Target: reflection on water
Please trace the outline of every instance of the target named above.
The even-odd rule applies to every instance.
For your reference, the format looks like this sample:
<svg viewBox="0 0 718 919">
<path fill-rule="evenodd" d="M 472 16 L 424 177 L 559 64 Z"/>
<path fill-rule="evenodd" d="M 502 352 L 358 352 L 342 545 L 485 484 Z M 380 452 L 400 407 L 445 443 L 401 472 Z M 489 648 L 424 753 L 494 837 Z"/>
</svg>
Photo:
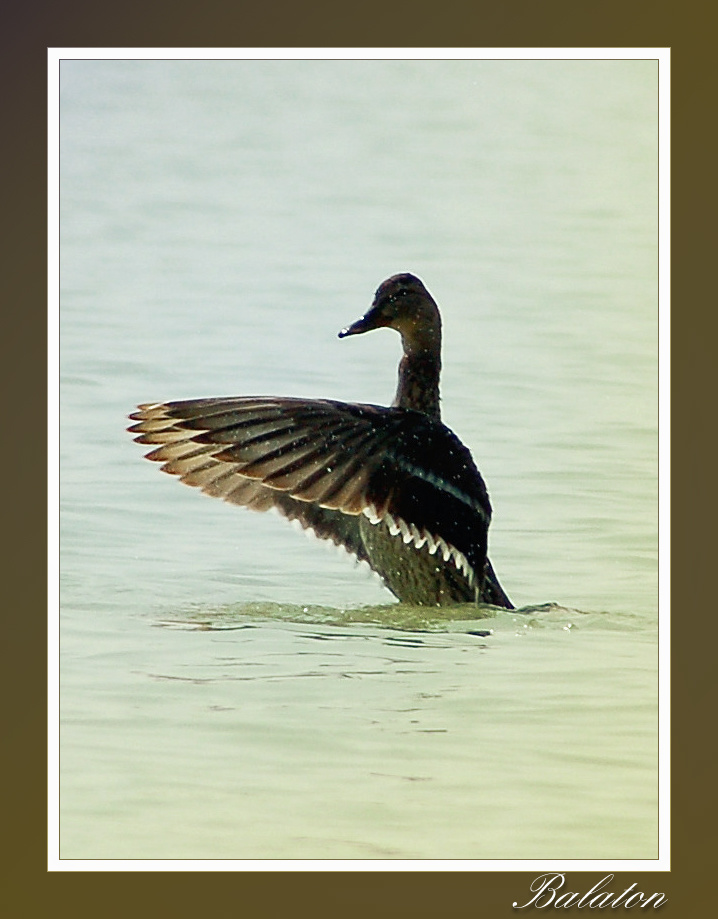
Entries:
<svg viewBox="0 0 718 919">
<path fill-rule="evenodd" d="M 655 255 L 655 63 L 639 61 L 273 62 L 83 61 L 62 66 L 62 557 L 62 856 L 66 858 L 338 859 L 655 858 L 657 853 L 656 668 L 657 642 Z M 436 610 L 397 605 L 380 585 L 275 520 L 204 498 L 153 470 L 125 432 L 125 417 L 139 401 L 270 393 L 388 403 L 394 392 L 399 340 L 388 333 L 340 343 L 335 333 L 365 311 L 380 280 L 403 269 L 417 272 L 440 303 L 444 325 L 442 404 L 445 420 L 470 447 L 492 495 L 491 559 L 518 611 L 468 607 Z"/>
<path fill-rule="evenodd" d="M 235 607 L 229 606 L 210 611 L 204 609 L 188 610 L 185 618 L 176 620 L 175 625 L 212 629 L 240 627 L 243 621 L 281 620 L 289 622 L 301 622 L 334 625 L 354 623 L 372 624 L 411 631 L 440 630 L 450 623 L 485 618 L 491 615 L 491 607 L 480 608 L 468 604 L 436 610 L 397 603 L 346 609 L 318 606 L 297 606 L 289 604 L 261 603 L 250 603 Z"/>
<path fill-rule="evenodd" d="M 567 609 L 551 603 L 525 607 L 510 611 L 486 605 L 478 606 L 467 604 L 434 609 L 398 603 L 342 609 L 320 606 L 298 606 L 290 604 L 262 603 L 238 604 L 213 609 L 199 606 L 178 613 L 176 618 L 161 620 L 155 624 L 165 627 L 196 629 L 210 631 L 246 628 L 248 623 L 279 621 L 337 626 L 352 624 L 374 625 L 381 628 L 415 632 L 457 632 L 474 635 L 491 635 L 493 631 L 514 628 L 558 627 L 570 629 L 584 623 L 593 625 L 602 618 L 600 614 L 589 614 Z M 477 621 L 486 620 L 487 630 L 477 631 Z"/>
</svg>

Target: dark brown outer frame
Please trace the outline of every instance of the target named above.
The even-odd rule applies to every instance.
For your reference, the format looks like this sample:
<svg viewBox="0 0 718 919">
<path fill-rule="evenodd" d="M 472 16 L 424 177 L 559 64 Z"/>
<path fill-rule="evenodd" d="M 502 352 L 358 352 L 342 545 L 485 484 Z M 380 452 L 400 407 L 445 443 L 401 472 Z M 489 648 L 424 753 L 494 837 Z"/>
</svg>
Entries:
<svg viewBox="0 0 718 919">
<path fill-rule="evenodd" d="M 706 807 L 715 797 L 712 715 L 715 707 L 713 590 L 707 590 L 715 535 L 709 507 L 715 505 L 712 394 L 714 390 L 713 278 L 715 212 L 713 88 L 715 81 L 713 14 L 706 3 L 632 2 L 576 3 L 571 0 L 522 0 L 501 4 L 451 3 L 421 11 L 402 3 L 302 4 L 280 0 L 268 5 L 209 2 L 203 6 L 166 0 L 117 6 L 80 0 L 29 2 L 3 6 L 0 25 L 4 141 L 5 301 L 3 313 L 3 392 L 7 395 L 6 444 L 34 445 L 6 461 L 5 543 L 4 698 L 7 705 L 4 768 L 5 899 L 9 915 L 34 917 L 67 912 L 76 917 L 175 916 L 219 915 L 288 916 L 509 916 L 535 872 L 437 873 L 299 873 L 295 874 L 111 873 L 47 874 L 46 869 L 46 783 L 45 532 L 44 455 L 38 444 L 45 430 L 46 174 L 46 47 L 156 46 L 355 47 L 395 46 L 414 47 L 526 47 L 529 58 L 533 47 L 672 47 L 673 86 L 673 322 L 672 326 L 673 474 L 673 745 L 672 872 L 618 872 L 616 881 L 668 894 L 662 916 L 703 915 L 713 901 L 710 832 L 705 823 Z M 599 872 L 572 873 L 567 863 L 572 889 L 586 889 L 599 879 Z"/>
</svg>

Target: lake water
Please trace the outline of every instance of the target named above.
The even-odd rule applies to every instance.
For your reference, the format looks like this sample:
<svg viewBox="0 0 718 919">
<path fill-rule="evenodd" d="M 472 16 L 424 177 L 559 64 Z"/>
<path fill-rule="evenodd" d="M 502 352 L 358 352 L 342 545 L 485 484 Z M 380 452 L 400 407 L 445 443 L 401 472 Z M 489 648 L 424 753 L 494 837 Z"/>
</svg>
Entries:
<svg viewBox="0 0 718 919">
<path fill-rule="evenodd" d="M 655 61 L 75 61 L 61 65 L 61 632 L 61 859 L 310 859 L 331 860 L 654 859 L 658 857 L 657 194 L 657 65 Z M 124 430 L 136 403 L 205 396 L 267 394 L 312 396 L 389 404 L 394 393 L 400 339 L 388 330 L 339 342 L 337 331 L 364 313 L 383 278 L 406 269 L 420 275 L 443 309 L 443 418 L 472 450 L 494 503 L 489 553 L 505 590 L 520 609 L 479 619 L 470 607 L 433 612 L 400 606 L 369 571 L 282 521 L 212 500 L 158 472 Z"/>
</svg>

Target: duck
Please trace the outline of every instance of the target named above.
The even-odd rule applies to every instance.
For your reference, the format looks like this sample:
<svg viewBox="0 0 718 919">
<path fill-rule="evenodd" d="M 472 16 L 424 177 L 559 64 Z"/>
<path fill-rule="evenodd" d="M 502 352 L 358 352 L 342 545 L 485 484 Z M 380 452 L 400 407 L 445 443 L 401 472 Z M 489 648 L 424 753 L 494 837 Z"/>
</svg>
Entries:
<svg viewBox="0 0 718 919">
<path fill-rule="evenodd" d="M 445 607 L 468 603 L 514 609 L 488 558 L 488 533 L 492 512 L 487 488 L 467 446 L 441 421 L 440 392 L 442 329 L 440 311 L 434 299 L 417 275 L 406 272 L 391 276 L 378 287 L 368 312 L 338 333 L 341 339 L 382 328 L 394 329 L 401 337 L 402 349 L 396 394 L 390 407 L 333 400 L 267 396 L 216 397 L 142 404 L 128 417 L 136 423 L 128 428 L 138 443 L 154 447 L 145 457 L 161 465 L 161 470 L 209 495 L 259 512 L 272 509 L 369 565 L 400 602 L 417 606 Z"/>
</svg>

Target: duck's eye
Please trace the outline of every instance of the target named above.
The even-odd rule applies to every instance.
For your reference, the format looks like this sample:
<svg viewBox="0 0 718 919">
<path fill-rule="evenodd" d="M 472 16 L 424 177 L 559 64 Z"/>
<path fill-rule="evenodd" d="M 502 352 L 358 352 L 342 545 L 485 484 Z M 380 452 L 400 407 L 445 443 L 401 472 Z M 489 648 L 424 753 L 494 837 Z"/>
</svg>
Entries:
<svg viewBox="0 0 718 919">
<path fill-rule="evenodd" d="M 407 289 L 399 289 L 388 296 L 387 301 L 389 305 L 393 305 L 397 303 L 397 301 L 409 292 Z"/>
</svg>

